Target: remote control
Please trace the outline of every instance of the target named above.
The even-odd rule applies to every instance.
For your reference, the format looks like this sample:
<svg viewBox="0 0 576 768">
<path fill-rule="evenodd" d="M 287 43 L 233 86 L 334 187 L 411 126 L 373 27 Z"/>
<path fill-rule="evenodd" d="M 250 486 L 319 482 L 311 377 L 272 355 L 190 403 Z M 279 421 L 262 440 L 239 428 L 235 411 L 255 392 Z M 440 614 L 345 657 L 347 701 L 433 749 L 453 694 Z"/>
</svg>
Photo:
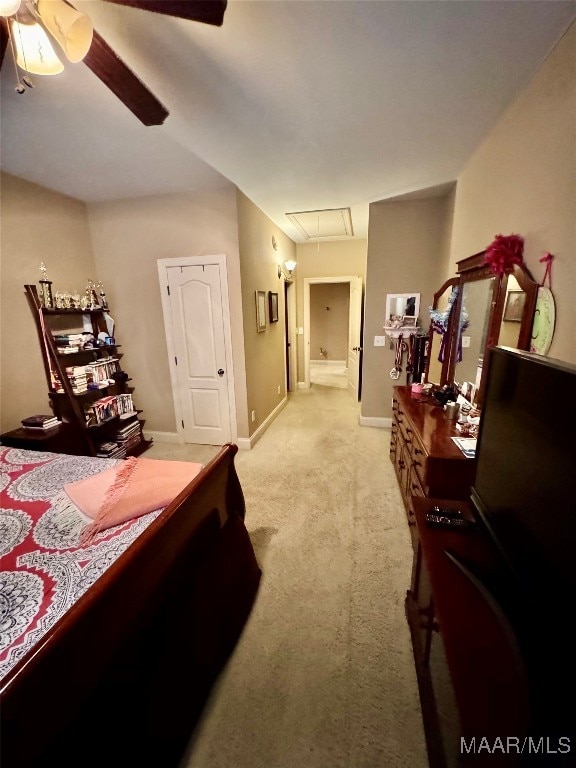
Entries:
<svg viewBox="0 0 576 768">
<path fill-rule="evenodd" d="M 439 516 L 451 518 L 457 518 L 462 519 L 462 512 L 458 509 L 451 509 L 435 505 L 432 510 L 432 514 Z"/>
<path fill-rule="evenodd" d="M 465 531 L 475 528 L 476 524 L 473 521 L 465 519 L 462 517 L 450 517 L 444 514 L 440 515 L 431 513 L 427 513 L 425 516 L 426 523 L 431 527 L 441 528 L 451 530 Z"/>
</svg>

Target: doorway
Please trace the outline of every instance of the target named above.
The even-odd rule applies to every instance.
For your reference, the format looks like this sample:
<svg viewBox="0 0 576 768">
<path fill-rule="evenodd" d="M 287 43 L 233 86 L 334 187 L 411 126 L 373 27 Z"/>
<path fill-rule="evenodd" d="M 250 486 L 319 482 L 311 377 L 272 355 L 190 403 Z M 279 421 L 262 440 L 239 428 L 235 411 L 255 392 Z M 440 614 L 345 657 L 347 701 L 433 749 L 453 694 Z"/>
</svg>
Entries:
<svg viewBox="0 0 576 768">
<path fill-rule="evenodd" d="M 158 267 L 177 430 L 180 442 L 213 445 L 222 445 L 236 440 L 236 416 L 226 261 L 225 255 L 158 260 Z"/>
<path fill-rule="evenodd" d="M 329 364 L 330 351 L 320 346 L 318 350 L 319 356 L 311 354 L 311 285 L 348 284 L 348 331 L 344 353 L 338 355 L 345 358 L 337 362 L 340 368 L 344 367 L 346 387 L 356 401 L 360 401 L 361 389 L 361 343 L 363 298 L 362 279 L 357 276 L 341 276 L 343 277 L 304 278 L 304 387 L 309 388 L 311 384 L 311 358 L 314 362 L 312 379 L 321 374 L 318 369 L 322 364 L 323 356 Z M 324 377 L 335 372 L 326 370 L 322 373 Z M 325 311 L 330 311 L 328 304 Z"/>
<path fill-rule="evenodd" d="M 296 332 L 296 290 L 294 282 L 283 277 L 284 288 L 285 332 L 285 349 L 286 393 L 295 391 L 297 384 L 297 355 Z"/>
</svg>

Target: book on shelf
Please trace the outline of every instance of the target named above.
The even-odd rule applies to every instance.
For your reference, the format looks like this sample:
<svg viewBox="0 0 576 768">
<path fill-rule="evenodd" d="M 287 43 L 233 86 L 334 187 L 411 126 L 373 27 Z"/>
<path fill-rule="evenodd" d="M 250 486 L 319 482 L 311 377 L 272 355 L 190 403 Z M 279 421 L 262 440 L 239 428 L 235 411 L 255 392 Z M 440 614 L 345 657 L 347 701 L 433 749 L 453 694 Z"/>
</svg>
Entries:
<svg viewBox="0 0 576 768">
<path fill-rule="evenodd" d="M 21 425 L 28 428 L 45 429 L 49 429 L 63 423 L 53 415 L 44 415 L 40 414 L 27 417 L 21 420 Z"/>
</svg>

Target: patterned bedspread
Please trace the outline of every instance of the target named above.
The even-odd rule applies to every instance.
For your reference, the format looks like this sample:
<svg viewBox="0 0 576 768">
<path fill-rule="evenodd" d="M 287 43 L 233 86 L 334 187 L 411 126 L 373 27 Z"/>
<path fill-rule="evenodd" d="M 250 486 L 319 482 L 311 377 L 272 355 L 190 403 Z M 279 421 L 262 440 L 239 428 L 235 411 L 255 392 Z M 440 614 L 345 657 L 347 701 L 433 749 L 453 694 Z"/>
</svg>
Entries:
<svg viewBox="0 0 576 768">
<path fill-rule="evenodd" d="M 77 509 L 62 489 L 65 483 L 77 481 L 117 464 L 116 460 L 37 452 L 0 446 L 0 681 L 13 667 L 128 547 L 159 514 L 159 510 L 103 531 L 86 548 L 78 545 L 80 533 L 90 519 Z"/>
</svg>

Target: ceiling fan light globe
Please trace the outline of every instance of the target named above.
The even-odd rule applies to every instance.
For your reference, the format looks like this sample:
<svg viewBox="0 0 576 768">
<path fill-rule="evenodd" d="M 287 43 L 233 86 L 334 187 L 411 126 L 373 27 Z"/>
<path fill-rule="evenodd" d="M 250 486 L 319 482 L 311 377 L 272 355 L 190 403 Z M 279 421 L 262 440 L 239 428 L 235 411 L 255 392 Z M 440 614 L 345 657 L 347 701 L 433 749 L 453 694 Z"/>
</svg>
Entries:
<svg viewBox="0 0 576 768">
<path fill-rule="evenodd" d="M 38 0 L 37 10 L 44 25 L 62 48 L 68 60 L 73 63 L 81 61 L 89 51 L 93 37 L 93 26 L 89 17 L 73 8 L 61 0 Z"/>
<path fill-rule="evenodd" d="M 16 63 L 23 70 L 32 74 L 45 75 L 53 75 L 60 74 L 64 68 L 54 50 L 44 29 L 38 23 L 30 24 L 22 24 L 11 18 L 12 33 L 16 54 Z"/>
<path fill-rule="evenodd" d="M 6 17 L 14 15 L 19 9 L 22 0 L 0 0 L 0 16 Z"/>
</svg>

